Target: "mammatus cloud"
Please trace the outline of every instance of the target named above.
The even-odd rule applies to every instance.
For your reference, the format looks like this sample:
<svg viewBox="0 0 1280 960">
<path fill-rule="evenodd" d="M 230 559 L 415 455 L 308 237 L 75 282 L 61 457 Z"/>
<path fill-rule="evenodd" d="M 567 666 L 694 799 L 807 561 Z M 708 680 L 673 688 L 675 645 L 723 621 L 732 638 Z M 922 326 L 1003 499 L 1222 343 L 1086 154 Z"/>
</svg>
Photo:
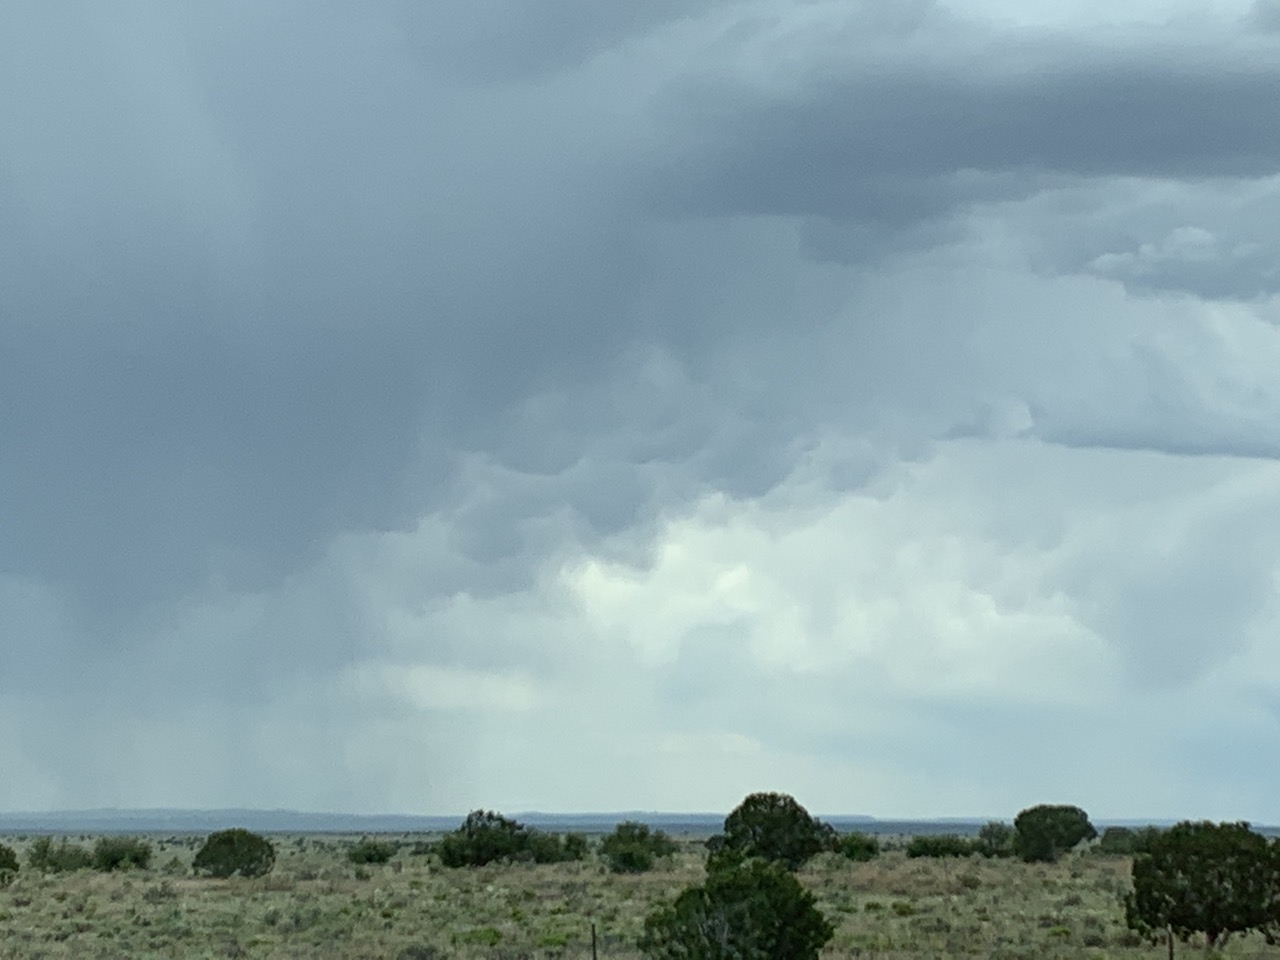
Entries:
<svg viewBox="0 0 1280 960">
<path fill-rule="evenodd" d="M 71 27 L 37 5 L 11 5 L 1 17 L 0 214 L 14 227 L 0 246 L 0 638 L 0 757 L 12 771 L 0 806 L 251 805 L 366 810 L 725 808 L 760 786 L 795 791 L 811 808 L 907 815 L 1012 813 L 1022 804 L 1062 797 L 1109 815 L 1278 818 L 1270 772 L 1227 763 L 1221 742 L 1265 753 L 1275 736 L 1276 529 L 1280 356 L 1275 288 L 1278 64 L 1265 2 L 1094 29 L 1075 19 L 1017 25 L 1007 11 L 914 4 L 670 3 L 622 14 L 571 3 L 432 7 L 386 2 L 343 13 L 290 4 L 203 11 L 140 3 L 124 18 L 84 9 Z"/>
</svg>

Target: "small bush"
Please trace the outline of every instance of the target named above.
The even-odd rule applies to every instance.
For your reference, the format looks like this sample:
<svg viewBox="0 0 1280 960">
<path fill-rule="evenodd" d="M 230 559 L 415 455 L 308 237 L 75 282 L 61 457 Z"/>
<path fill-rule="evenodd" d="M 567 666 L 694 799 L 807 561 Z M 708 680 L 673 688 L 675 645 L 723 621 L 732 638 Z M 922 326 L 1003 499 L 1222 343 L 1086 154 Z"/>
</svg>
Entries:
<svg viewBox="0 0 1280 960">
<path fill-rule="evenodd" d="M 274 865 L 275 851 L 273 844 L 265 838 L 242 828 L 235 828 L 214 833 L 208 837 L 193 859 L 192 868 L 195 873 L 218 878 L 224 878 L 238 874 L 245 877 L 258 877 L 270 872 Z"/>
<path fill-rule="evenodd" d="M 906 853 L 909 858 L 929 857 L 933 858 L 966 857 L 974 852 L 974 842 L 954 834 L 939 834 L 937 835 L 919 835 L 912 837 L 906 849 Z"/>
<path fill-rule="evenodd" d="M 974 851 L 987 858 L 1001 858 L 1015 856 L 1015 831 L 1012 825 L 999 821 L 990 821 L 981 828 L 976 839 L 972 845 Z"/>
<path fill-rule="evenodd" d="M 34 869 L 47 873 L 55 873 L 70 872 L 91 867 L 93 857 L 87 849 L 64 840 L 55 844 L 50 836 L 42 836 L 35 841 L 28 852 L 28 863 Z"/>
<path fill-rule="evenodd" d="M 391 860 L 396 851 L 396 847 L 389 842 L 366 838 L 362 839 L 347 852 L 347 859 L 353 864 L 384 864 Z"/>
<path fill-rule="evenodd" d="M 663 830 L 652 831 L 648 825 L 633 821 L 626 821 L 617 825 L 612 833 L 603 838 L 600 844 L 600 852 L 611 870 L 618 873 L 640 873 L 653 869 L 658 859 L 674 854 L 678 848 L 675 843 Z"/>
<path fill-rule="evenodd" d="M 856 831 L 837 838 L 836 851 L 854 862 L 863 862 L 875 859 L 880 854 L 880 844 L 877 837 Z"/>
<path fill-rule="evenodd" d="M 132 869 L 145 869 L 149 866 L 152 856 L 152 848 L 150 843 L 135 837 L 110 837 L 100 837 L 95 844 L 92 855 L 93 867 L 97 870 L 105 872 Z"/>
</svg>

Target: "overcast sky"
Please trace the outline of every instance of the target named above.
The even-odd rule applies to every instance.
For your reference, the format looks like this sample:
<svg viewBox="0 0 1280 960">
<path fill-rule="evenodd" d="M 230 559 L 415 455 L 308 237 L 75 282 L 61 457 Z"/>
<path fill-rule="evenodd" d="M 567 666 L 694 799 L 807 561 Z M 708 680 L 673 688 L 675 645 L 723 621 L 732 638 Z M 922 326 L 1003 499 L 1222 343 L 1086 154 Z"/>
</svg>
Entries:
<svg viewBox="0 0 1280 960">
<path fill-rule="evenodd" d="M 358 812 L 728 810 L 752 789 L 786 790 L 816 813 L 1008 816 L 1036 802 L 1079 803 L 1096 817 L 1209 817 L 1280 823 L 1280 133 L 1280 0 L 1015 0 L 645 0 L 416 0 L 73 3 L 7 0 L 0 21 L 0 809 L 251 806 Z"/>
</svg>

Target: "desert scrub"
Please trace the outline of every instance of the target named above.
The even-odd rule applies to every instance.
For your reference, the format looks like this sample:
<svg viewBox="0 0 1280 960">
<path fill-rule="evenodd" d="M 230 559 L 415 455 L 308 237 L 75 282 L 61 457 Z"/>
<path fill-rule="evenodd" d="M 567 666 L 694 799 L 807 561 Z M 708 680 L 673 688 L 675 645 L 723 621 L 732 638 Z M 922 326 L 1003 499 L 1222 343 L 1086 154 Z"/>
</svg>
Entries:
<svg viewBox="0 0 1280 960">
<path fill-rule="evenodd" d="M 268 877 L 215 879 L 169 875 L 161 871 L 39 873 L 26 868 L 24 846 L 14 842 L 23 868 L 10 887 L 0 892 L 0 960 L 209 960 L 234 956 L 246 960 L 363 960 L 432 957 L 436 960 L 586 960 L 590 955 L 590 927 L 596 922 L 601 960 L 640 960 L 637 946 L 645 915 L 686 887 L 705 882 L 705 851 L 697 842 L 678 837 L 679 851 L 654 872 L 613 875 L 603 863 L 511 864 L 461 870 L 445 870 L 431 857 L 400 856 L 402 874 L 375 868 L 367 881 L 355 881 L 346 853 L 361 837 L 274 837 L 279 860 Z M 922 960 L 926 958 L 1033 957 L 1039 960 L 1155 960 L 1162 956 L 1125 928 L 1120 895 L 1128 885 L 1129 863 L 1126 859 L 1084 855 L 1040 868 L 1009 858 L 955 860 L 907 859 L 900 849 L 863 864 L 830 853 L 797 874 L 837 931 L 822 960 Z M 1222 960 L 1280 960 L 1280 950 L 1253 936 L 1229 941 Z M 422 835 L 376 836 L 399 845 L 404 854 Z M 487 927 L 501 935 L 495 945 L 466 941 Z M 916 914 L 899 917 L 889 905 L 899 900 L 916 904 Z M 203 838 L 171 844 L 187 860 Z M 1071 936 L 1040 926 L 1042 917 L 1060 919 Z M 981 883 L 970 891 L 957 880 L 972 873 Z"/>
</svg>

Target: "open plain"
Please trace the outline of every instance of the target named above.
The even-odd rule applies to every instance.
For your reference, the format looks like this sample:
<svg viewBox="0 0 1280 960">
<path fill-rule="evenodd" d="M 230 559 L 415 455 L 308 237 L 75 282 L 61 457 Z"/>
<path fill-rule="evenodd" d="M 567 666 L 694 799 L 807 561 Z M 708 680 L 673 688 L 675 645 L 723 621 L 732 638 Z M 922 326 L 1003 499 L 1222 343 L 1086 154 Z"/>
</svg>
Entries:
<svg viewBox="0 0 1280 960">
<path fill-rule="evenodd" d="M 635 943 L 650 908 L 703 877 L 705 850 L 697 838 L 681 838 L 679 852 L 648 874 L 612 874 L 597 859 L 552 865 L 510 864 L 458 869 L 442 868 L 423 835 L 383 836 L 398 848 L 386 865 L 354 865 L 345 856 L 359 836 L 298 835 L 273 837 L 278 855 L 274 870 L 264 878 L 217 880 L 193 877 L 189 862 L 202 837 L 151 837 L 154 855 L 150 869 L 105 873 L 87 870 L 44 876 L 24 864 L 31 837 L 9 837 L 25 866 L 0 894 L 0 959 L 9 960 L 164 958 L 323 958 L 329 960 L 548 960 L 590 957 L 593 923 L 600 958 L 639 958 Z M 817 857 L 799 875 L 837 931 L 824 957 L 899 960 L 962 956 L 1017 960 L 1024 958 L 1158 958 L 1166 949 L 1140 942 L 1124 926 L 1120 899 L 1129 886 L 1129 860 L 1082 852 L 1051 865 L 981 859 L 911 859 L 892 847 L 872 862 L 855 863 L 832 853 Z M 1280 949 L 1251 936 L 1229 942 L 1225 957 L 1280 958 Z M 1179 945 L 1179 953 L 1200 956 L 1200 947 Z M 91 847 L 93 837 L 68 838 Z"/>
</svg>

